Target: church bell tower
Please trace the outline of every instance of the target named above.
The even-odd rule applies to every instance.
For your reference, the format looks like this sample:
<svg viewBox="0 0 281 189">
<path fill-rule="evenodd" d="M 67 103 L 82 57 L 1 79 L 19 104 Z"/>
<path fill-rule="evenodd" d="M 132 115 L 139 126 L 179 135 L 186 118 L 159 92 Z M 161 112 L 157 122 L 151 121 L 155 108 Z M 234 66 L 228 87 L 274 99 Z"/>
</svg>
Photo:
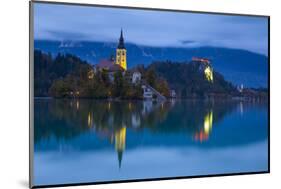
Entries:
<svg viewBox="0 0 281 189">
<path fill-rule="evenodd" d="M 127 70 L 126 54 L 126 49 L 124 43 L 123 32 L 121 28 L 121 32 L 119 40 L 118 46 L 116 50 L 116 64 L 120 65 L 124 70 Z"/>
</svg>

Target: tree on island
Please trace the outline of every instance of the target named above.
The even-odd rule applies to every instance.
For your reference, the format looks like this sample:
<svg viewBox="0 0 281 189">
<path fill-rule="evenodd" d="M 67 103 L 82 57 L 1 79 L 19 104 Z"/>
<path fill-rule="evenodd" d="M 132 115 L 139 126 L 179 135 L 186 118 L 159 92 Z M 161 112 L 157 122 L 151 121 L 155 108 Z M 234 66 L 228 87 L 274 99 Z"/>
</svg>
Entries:
<svg viewBox="0 0 281 189">
<path fill-rule="evenodd" d="M 148 69 L 145 73 L 145 79 L 148 84 L 154 88 L 156 87 L 156 74 L 154 70 L 152 69 Z"/>
</svg>

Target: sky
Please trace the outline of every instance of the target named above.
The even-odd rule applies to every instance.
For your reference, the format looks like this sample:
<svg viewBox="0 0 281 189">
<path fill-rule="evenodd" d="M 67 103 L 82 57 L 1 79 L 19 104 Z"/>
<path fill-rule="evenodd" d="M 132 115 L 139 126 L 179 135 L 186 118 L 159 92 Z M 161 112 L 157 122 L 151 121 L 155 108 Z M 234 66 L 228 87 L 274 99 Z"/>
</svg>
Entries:
<svg viewBox="0 0 281 189">
<path fill-rule="evenodd" d="M 92 41 L 117 42 L 122 27 L 124 35 L 125 42 L 134 43 L 140 45 L 159 47 L 185 47 L 189 48 L 194 47 L 210 46 L 231 48 L 242 49 L 266 55 L 268 51 L 268 21 L 266 17 L 259 17 L 224 15 L 200 13 L 159 11 L 151 10 L 143 10 L 114 8 L 94 7 L 71 5 L 47 4 L 35 3 L 34 10 L 34 39 L 69 41 Z"/>
</svg>

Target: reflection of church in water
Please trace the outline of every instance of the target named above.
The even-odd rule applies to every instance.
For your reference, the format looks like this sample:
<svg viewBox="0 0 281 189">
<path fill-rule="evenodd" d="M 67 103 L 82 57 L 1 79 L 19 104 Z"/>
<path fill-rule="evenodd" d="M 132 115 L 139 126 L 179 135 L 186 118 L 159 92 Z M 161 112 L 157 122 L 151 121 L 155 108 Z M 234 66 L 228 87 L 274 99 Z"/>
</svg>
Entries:
<svg viewBox="0 0 281 189">
<path fill-rule="evenodd" d="M 121 168 L 123 153 L 125 149 L 126 141 L 126 126 L 121 127 L 121 128 L 114 131 L 109 131 L 109 133 L 105 132 L 104 134 L 103 131 L 99 131 L 99 133 L 106 136 L 110 138 L 110 142 L 113 143 L 114 141 L 115 145 L 115 149 L 117 153 L 118 157 L 118 160 L 119 168 Z M 91 127 L 89 128 L 95 127 L 95 125 L 93 121 L 93 114 L 89 112 L 88 117 L 88 127 Z M 109 110 L 110 108 L 110 102 L 109 104 Z"/>
<path fill-rule="evenodd" d="M 122 127 L 110 131 L 110 130 L 105 131 L 99 130 L 97 130 L 97 134 L 99 134 L 103 136 L 104 137 L 109 138 L 111 143 L 114 144 L 114 147 L 117 154 L 119 168 L 121 168 L 123 155 L 126 147 L 126 141 L 127 127 L 131 129 L 140 129 L 141 125 L 141 117 L 144 118 L 152 113 L 159 108 L 163 108 L 163 104 L 153 104 L 152 101 L 143 101 L 142 104 L 142 108 L 139 113 L 132 111 L 130 111 L 130 122 L 126 124 L 125 122 L 122 123 Z M 93 128 L 96 126 L 93 122 L 93 114 L 89 112 L 88 117 L 88 127 Z M 109 111 L 113 111 L 112 108 L 112 102 L 108 102 L 106 108 Z M 128 103 L 128 110 L 132 110 L 134 105 L 132 103 Z M 173 106 L 175 102 L 171 102 L 172 107 Z M 110 124 L 114 125 L 114 123 L 110 122 Z M 109 118 L 109 120 L 112 120 L 112 118 Z"/>
<path fill-rule="evenodd" d="M 118 160 L 118 164 L 120 169 L 122 164 L 123 152 L 125 151 L 126 143 L 126 132 L 127 126 L 125 125 L 123 126 L 112 134 L 111 137 L 111 139 L 112 143 L 114 139 L 115 147 L 115 151 L 117 152 Z M 153 111 L 154 108 L 151 101 L 143 101 L 143 108 L 141 112 L 142 115 L 144 116 L 148 114 Z M 130 127 L 135 128 L 135 129 L 139 127 L 141 125 L 139 116 L 134 113 L 132 113 L 131 118 L 131 123 Z M 131 109 L 131 103 L 129 103 L 129 109 Z M 108 107 L 110 107 L 110 102 L 109 105 Z"/>
<path fill-rule="evenodd" d="M 106 121 L 107 127 L 99 127 L 98 122 L 94 123 L 93 115 L 94 115 L 92 111 L 88 113 L 88 118 L 87 122 L 89 128 L 94 129 L 95 133 L 101 137 L 109 139 L 110 143 L 114 146 L 115 151 L 117 155 L 119 170 L 122 165 L 122 159 L 125 151 L 126 145 L 126 141 L 127 129 L 138 130 L 143 128 L 144 123 L 143 123 L 146 119 L 152 115 L 157 112 L 161 112 L 163 109 L 167 111 L 171 108 L 175 106 L 175 101 L 172 101 L 164 103 L 154 103 L 151 101 L 142 101 L 139 111 L 134 111 L 136 104 L 129 102 L 126 107 L 129 115 L 125 117 L 130 119 L 122 120 L 117 126 L 114 120 L 115 114 L 114 102 L 108 101 L 104 107 L 106 111 L 109 116 Z M 197 130 L 196 132 L 192 132 L 192 137 L 195 141 L 202 142 L 207 141 L 212 130 L 213 122 L 213 113 L 212 109 L 208 109 L 204 114 L 200 116 L 200 123 L 196 124 Z"/>
<path fill-rule="evenodd" d="M 115 134 L 115 150 L 117 151 L 118 157 L 119 168 L 121 168 L 122 159 L 123 151 L 125 150 L 126 136 L 126 127 L 122 127 L 121 129 L 116 132 L 115 132 L 114 136 Z"/>
</svg>

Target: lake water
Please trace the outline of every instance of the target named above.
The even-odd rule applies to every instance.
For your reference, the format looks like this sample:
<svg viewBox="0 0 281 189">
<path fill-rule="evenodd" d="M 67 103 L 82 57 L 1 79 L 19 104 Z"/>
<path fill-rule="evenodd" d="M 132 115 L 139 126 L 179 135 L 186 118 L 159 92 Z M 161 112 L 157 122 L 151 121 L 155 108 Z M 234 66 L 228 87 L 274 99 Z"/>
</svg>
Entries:
<svg viewBox="0 0 281 189">
<path fill-rule="evenodd" d="M 207 101 L 193 100 L 171 101 L 163 103 L 157 103 L 149 101 L 124 101 L 112 102 L 104 100 L 73 100 L 35 99 L 34 128 L 34 185 L 43 185 L 121 180 L 170 177 L 221 174 L 268 171 L 268 119 L 267 104 L 259 102 L 225 101 Z"/>
</svg>

